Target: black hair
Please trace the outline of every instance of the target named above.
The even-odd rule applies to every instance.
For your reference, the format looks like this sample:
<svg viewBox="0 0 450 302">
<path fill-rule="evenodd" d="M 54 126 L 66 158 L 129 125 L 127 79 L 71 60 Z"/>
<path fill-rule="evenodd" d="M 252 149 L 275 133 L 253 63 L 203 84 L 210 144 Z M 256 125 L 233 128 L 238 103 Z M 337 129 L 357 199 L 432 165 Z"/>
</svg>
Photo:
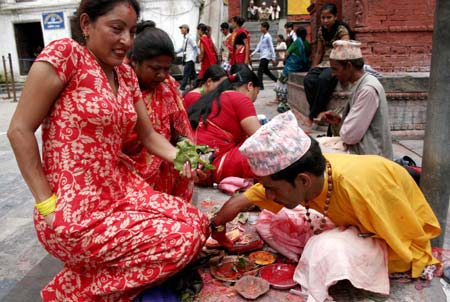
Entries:
<svg viewBox="0 0 450 302">
<path fill-rule="evenodd" d="M 77 10 L 77 19 L 75 25 L 75 30 L 79 30 L 81 33 L 80 18 L 82 14 L 87 14 L 91 22 L 95 22 L 98 18 L 105 15 L 109 12 L 114 9 L 117 4 L 123 3 L 127 3 L 132 6 L 138 18 L 140 14 L 140 3 L 136 0 L 82 0 Z M 84 43 L 84 41 L 79 41 L 77 42 Z"/>
<path fill-rule="evenodd" d="M 278 38 L 279 38 L 283 41 L 285 41 L 284 35 L 280 34 L 279 33 Z"/>
<path fill-rule="evenodd" d="M 326 165 L 326 160 L 322 153 L 318 142 L 314 138 L 310 137 L 311 139 L 311 145 L 308 151 L 298 160 L 286 168 L 276 173 L 271 175 L 272 180 L 283 180 L 287 181 L 295 187 L 295 180 L 298 174 L 308 172 L 316 176 L 320 176 L 324 173 Z"/>
<path fill-rule="evenodd" d="M 207 68 L 202 78 L 197 80 L 196 83 L 196 87 L 193 88 L 195 88 L 200 86 L 204 84 L 209 79 L 210 79 L 214 82 L 219 81 L 222 77 L 227 76 L 227 75 L 226 71 L 219 65 L 217 64 L 213 64 Z"/>
<path fill-rule="evenodd" d="M 139 63 L 144 61 L 158 56 L 165 55 L 175 58 L 175 54 L 174 47 L 172 41 L 169 36 L 166 32 L 160 29 L 155 26 L 155 22 L 151 21 L 140 21 L 137 26 L 137 34 L 130 52 L 129 56 L 133 60 Z"/>
<path fill-rule="evenodd" d="M 302 26 L 300 26 L 296 28 L 296 35 L 302 39 L 303 41 L 305 40 L 307 35 L 307 30 Z"/>
<path fill-rule="evenodd" d="M 352 64 L 355 68 L 360 70 L 363 69 L 365 63 L 363 58 L 356 58 L 358 59 L 346 60 L 337 60 L 335 61 L 344 66 L 348 63 Z"/>
<path fill-rule="evenodd" d="M 188 114 L 191 125 L 196 130 L 202 118 L 205 123 L 211 112 L 213 101 L 215 101 L 218 107 L 217 116 L 221 110 L 220 97 L 223 92 L 229 90 L 235 90 L 241 86 L 251 82 L 254 87 L 260 87 L 260 81 L 256 74 L 245 64 L 235 64 L 231 67 L 230 72 L 231 76 L 220 83 L 216 89 L 203 95 L 196 103 L 189 107 Z"/>
<path fill-rule="evenodd" d="M 328 11 L 335 16 L 337 16 L 337 8 L 335 4 L 333 3 L 327 3 L 322 6 L 320 11 L 322 12 L 324 11 Z"/>
<path fill-rule="evenodd" d="M 355 40 L 355 34 L 347 23 L 341 20 L 336 20 L 331 29 L 329 30 L 324 27 L 322 27 L 322 34 L 323 38 L 327 41 L 331 41 L 334 37 L 337 31 L 339 26 L 344 26 L 347 30 L 349 34 L 349 36 L 351 40 Z M 331 3 L 325 3 L 321 8 L 321 12 L 325 11 L 329 11 L 332 15 L 337 16 L 337 8 L 335 4 Z"/>
<path fill-rule="evenodd" d="M 209 29 L 208 31 L 208 27 L 207 25 L 203 23 L 199 23 L 197 27 L 197 30 L 201 30 L 204 34 L 208 35 Z"/>
<path fill-rule="evenodd" d="M 240 26 L 241 26 L 245 23 L 245 19 L 239 16 L 234 16 L 232 19 L 234 22 Z"/>
<path fill-rule="evenodd" d="M 287 22 L 284 26 L 284 28 L 293 28 L 294 26 L 295 25 L 291 22 Z"/>
<path fill-rule="evenodd" d="M 223 22 L 222 24 L 221 22 L 220 28 L 223 29 L 228 29 L 228 31 L 230 27 L 228 23 L 227 22 Z"/>
<path fill-rule="evenodd" d="M 266 21 L 265 21 L 261 23 L 261 27 L 263 27 L 268 30 L 269 30 L 270 26 L 268 22 Z"/>
</svg>

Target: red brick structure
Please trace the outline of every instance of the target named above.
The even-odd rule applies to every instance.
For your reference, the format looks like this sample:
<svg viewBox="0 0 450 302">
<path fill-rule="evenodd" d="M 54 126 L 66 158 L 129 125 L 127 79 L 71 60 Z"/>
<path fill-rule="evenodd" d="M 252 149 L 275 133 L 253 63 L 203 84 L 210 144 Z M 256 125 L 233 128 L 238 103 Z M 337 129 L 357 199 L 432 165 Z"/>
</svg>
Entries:
<svg viewBox="0 0 450 302">
<path fill-rule="evenodd" d="M 228 15 L 231 19 L 234 16 L 239 16 L 241 13 L 241 0 L 228 0 Z"/>
<path fill-rule="evenodd" d="M 429 78 L 429 73 L 431 65 L 431 54 L 435 4 L 435 0 L 313 0 L 308 10 L 311 15 L 311 40 L 313 48 L 317 42 L 317 32 L 320 25 L 320 8 L 326 3 L 331 2 L 335 3 L 338 9 L 338 18 L 347 22 L 356 33 L 356 39 L 362 42 L 362 49 L 365 62 L 383 73 L 382 83 L 385 89 L 389 108 L 391 130 L 395 132 L 394 136 L 414 135 L 423 136 L 423 131 L 425 127 L 428 96 Z M 309 114 L 309 107 L 304 93 L 303 80 L 305 74 L 297 73 L 290 73 L 288 87 L 289 91 L 288 102 L 290 106 L 305 115 Z M 326 109 L 333 109 L 343 106 L 350 96 L 350 92 L 335 91 Z"/>
<path fill-rule="evenodd" d="M 347 22 L 356 33 L 356 39 L 363 43 L 362 50 L 366 62 L 382 72 L 401 72 L 430 71 L 433 24 L 434 20 L 435 0 L 316 0 L 309 8 L 311 15 L 312 43 L 316 41 L 317 30 L 320 23 L 320 8 L 324 3 L 332 2 L 337 5 L 340 18 Z"/>
</svg>

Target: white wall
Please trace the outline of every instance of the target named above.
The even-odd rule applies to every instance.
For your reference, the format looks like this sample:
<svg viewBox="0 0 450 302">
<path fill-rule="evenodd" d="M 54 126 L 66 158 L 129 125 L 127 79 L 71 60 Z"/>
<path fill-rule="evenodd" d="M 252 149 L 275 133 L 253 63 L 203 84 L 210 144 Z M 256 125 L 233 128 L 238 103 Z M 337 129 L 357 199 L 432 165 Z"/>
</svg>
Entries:
<svg viewBox="0 0 450 302">
<path fill-rule="evenodd" d="M 70 22 L 69 18 L 73 15 L 78 5 L 78 1 L 57 1 L 39 0 L 37 1 L 23 2 L 15 4 L 9 4 L 8 2 L 0 7 L 0 27 L 2 30 L 0 37 L 0 55 L 7 57 L 8 53 L 11 53 L 13 68 L 16 80 L 24 80 L 26 76 L 19 76 L 19 60 L 17 52 L 16 42 L 14 32 L 14 24 L 19 23 L 40 22 L 45 45 L 56 39 L 71 36 Z M 51 12 L 64 12 L 64 29 L 44 30 L 42 18 L 42 14 Z M 1 72 L 3 75 L 3 66 Z M 9 64 L 8 71 L 9 73 Z"/>
<path fill-rule="evenodd" d="M 13 63 L 13 67 L 16 79 L 23 80 L 27 77 L 20 77 L 16 45 L 14 33 L 14 23 L 41 22 L 44 41 L 45 45 L 54 40 L 65 37 L 71 37 L 70 18 L 75 12 L 79 4 L 79 0 L 38 0 L 26 2 L 15 3 L 11 0 L 5 0 L 0 2 L 0 26 L 2 33 L 0 36 L 0 55 L 6 55 L 11 52 Z M 222 40 L 222 35 L 219 29 L 220 23 L 227 20 L 227 7 L 223 5 L 223 0 L 140 0 L 142 10 L 141 19 L 155 21 L 158 27 L 166 31 L 173 41 L 176 49 L 182 46 L 182 36 L 178 27 L 182 24 L 188 24 L 190 27 L 190 32 L 196 39 L 197 35 L 196 27 L 200 21 L 212 27 L 212 36 L 217 48 L 220 48 L 220 43 Z M 55 12 L 64 11 L 65 28 L 60 30 L 44 30 L 42 22 L 42 13 Z M 201 3 L 205 3 L 202 15 L 200 17 L 200 9 Z"/>
<path fill-rule="evenodd" d="M 162 29 L 168 33 L 174 43 L 175 49 L 180 48 L 182 44 L 183 38 L 180 32 L 179 26 L 183 24 L 188 24 L 190 28 L 190 33 L 195 39 L 197 36 L 196 28 L 199 21 L 199 12 L 200 2 L 197 0 L 148 0 L 142 2 L 142 11 L 141 18 L 144 20 L 152 20 L 156 23 L 157 27 Z"/>
</svg>

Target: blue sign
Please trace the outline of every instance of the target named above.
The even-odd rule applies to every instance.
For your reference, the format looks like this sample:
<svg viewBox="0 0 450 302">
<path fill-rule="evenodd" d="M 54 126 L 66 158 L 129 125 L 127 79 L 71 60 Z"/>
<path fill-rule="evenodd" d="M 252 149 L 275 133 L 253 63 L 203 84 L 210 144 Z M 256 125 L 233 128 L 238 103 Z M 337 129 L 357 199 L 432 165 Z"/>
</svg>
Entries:
<svg viewBox="0 0 450 302">
<path fill-rule="evenodd" d="M 43 13 L 42 15 L 44 28 L 45 30 L 60 29 L 64 29 L 65 25 L 64 24 L 64 13 L 62 12 L 53 12 L 51 13 Z"/>
</svg>

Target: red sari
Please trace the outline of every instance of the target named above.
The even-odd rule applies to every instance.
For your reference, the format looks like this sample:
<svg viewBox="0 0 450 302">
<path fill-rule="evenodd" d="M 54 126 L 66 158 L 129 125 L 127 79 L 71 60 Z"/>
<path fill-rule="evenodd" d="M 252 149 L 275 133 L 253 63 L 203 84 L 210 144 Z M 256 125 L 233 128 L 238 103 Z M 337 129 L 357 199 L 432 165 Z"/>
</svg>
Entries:
<svg viewBox="0 0 450 302">
<path fill-rule="evenodd" d="M 120 156 L 124 140 L 134 131 L 137 116 L 133 103 L 142 100 L 137 78 L 130 66 L 122 64 L 114 68 L 119 84 L 117 94 L 113 93 L 103 70 L 92 54 L 84 47 L 69 38 L 51 42 L 42 52 L 36 60 L 47 62 L 53 66 L 64 88 L 42 125 L 43 170 L 53 191 L 58 195 L 53 225 L 49 226 L 38 211 L 34 210 L 34 222 L 38 238 L 46 250 L 64 263 L 64 267 L 41 292 L 42 301 L 101 302 L 113 301 L 130 302 L 143 288 L 160 284 L 187 265 L 201 250 L 208 236 L 209 223 L 207 217 L 192 205 L 177 197 L 156 191 L 124 162 Z"/>
<path fill-rule="evenodd" d="M 217 56 L 214 45 L 211 39 L 206 35 L 202 35 L 200 38 L 200 43 L 199 41 L 200 46 L 203 50 L 203 56 L 201 64 L 201 68 L 199 73 L 198 78 L 202 79 L 205 72 L 210 66 L 217 63 Z"/>
<path fill-rule="evenodd" d="M 250 35 L 248 31 L 244 28 L 240 27 L 240 28 L 234 31 L 233 31 L 231 39 L 232 51 L 230 64 L 232 65 L 241 63 L 244 64 L 246 63 L 246 54 L 248 45 L 250 45 Z M 236 44 L 236 39 L 240 34 L 245 34 L 247 41 L 247 45 L 243 45 Z M 248 61 L 250 64 L 250 52 L 248 49 Z"/>
<path fill-rule="evenodd" d="M 178 90 L 178 84 L 174 78 L 168 76 L 159 86 L 152 90 L 147 90 L 143 91 L 143 96 L 145 104 L 155 130 L 175 145 L 180 134 L 181 135 L 193 141 L 192 129 L 186 112 L 183 105 L 183 100 Z M 158 157 L 152 154 L 148 153 L 139 141 L 135 133 L 127 139 L 124 144 L 123 151 L 131 160 L 130 162 L 137 173 L 149 183 L 155 190 L 180 197 L 190 203 L 192 196 L 194 183 L 186 178 L 181 176 L 178 171 L 173 168 L 173 164 L 169 163 Z"/>
<path fill-rule="evenodd" d="M 213 182 L 219 183 L 224 177 L 233 176 L 244 178 L 254 178 L 255 176 L 249 166 L 247 159 L 240 153 L 239 148 L 248 136 L 239 123 L 244 119 L 251 116 L 256 116 L 256 111 L 252 101 L 246 96 L 241 93 L 233 91 L 226 91 L 220 95 L 221 111 L 217 114 L 218 110 L 217 103 L 213 102 L 212 110 L 208 118 L 206 123 L 201 123 L 196 130 L 196 144 L 204 144 L 216 150 L 213 164 L 217 167 L 213 174 Z"/>
</svg>

